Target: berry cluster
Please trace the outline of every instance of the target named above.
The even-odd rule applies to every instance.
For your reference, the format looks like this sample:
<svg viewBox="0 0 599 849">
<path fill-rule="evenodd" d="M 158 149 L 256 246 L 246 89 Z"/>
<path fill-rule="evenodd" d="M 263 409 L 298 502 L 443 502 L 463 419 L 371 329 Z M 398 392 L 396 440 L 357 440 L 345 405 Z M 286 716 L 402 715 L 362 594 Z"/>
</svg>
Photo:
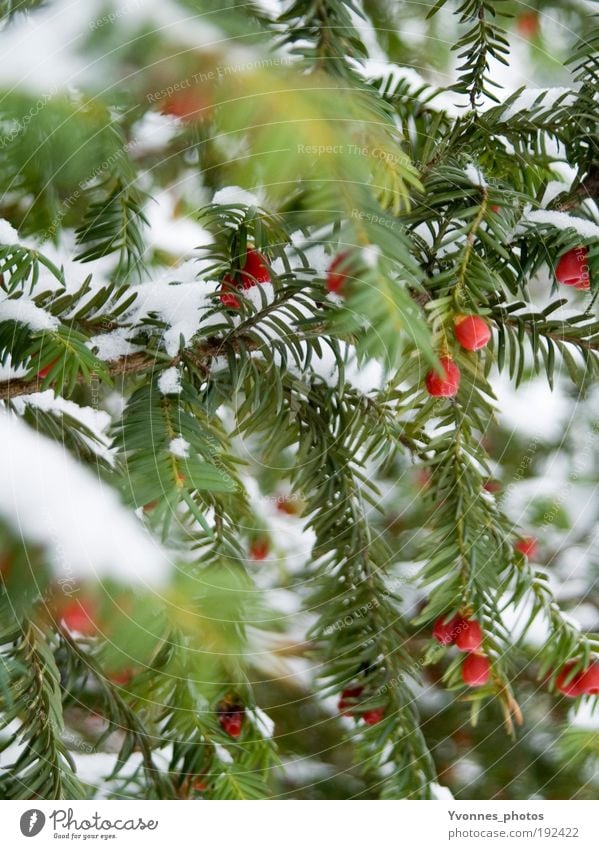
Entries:
<svg viewBox="0 0 599 849">
<path fill-rule="evenodd" d="M 590 286 L 590 278 L 588 268 L 588 249 L 581 246 L 564 253 L 555 268 L 556 279 L 561 283 L 582 290 L 588 290 Z M 462 348 L 468 351 L 479 351 L 487 345 L 491 338 L 491 330 L 487 322 L 480 316 L 472 314 L 457 314 L 454 319 L 454 332 L 456 340 Z M 427 373 L 425 380 L 426 389 L 431 396 L 449 398 L 454 397 L 458 392 L 460 381 L 460 370 L 450 355 L 444 354 L 439 359 L 441 371 L 432 370 Z M 326 274 L 326 288 L 330 293 L 341 294 L 346 293 L 346 285 L 350 275 L 347 267 L 349 252 L 345 251 L 338 254 L 331 263 Z M 222 295 L 220 299 L 227 298 L 235 298 L 230 295 Z M 500 207 L 493 207 L 493 211 L 498 212 Z"/>
<path fill-rule="evenodd" d="M 457 314 L 454 319 L 454 336 L 462 348 L 469 351 L 479 351 L 487 345 L 491 338 L 491 331 L 489 325 L 484 319 L 477 315 Z M 440 356 L 441 375 L 435 369 L 428 372 L 425 379 L 426 388 L 429 394 L 434 397 L 454 397 L 458 392 L 461 374 L 457 365 L 449 355 Z"/>
<path fill-rule="evenodd" d="M 369 709 L 360 713 L 355 710 L 358 707 L 360 698 L 364 693 L 364 686 L 356 685 L 344 689 L 341 694 L 338 704 L 338 709 L 342 715 L 350 717 L 358 716 L 362 718 L 367 725 L 375 725 L 383 719 L 384 715 L 384 708 L 375 708 Z"/>
<path fill-rule="evenodd" d="M 479 623 L 475 620 L 457 615 L 448 620 L 444 617 L 439 618 L 435 623 L 433 629 L 433 637 L 442 645 L 447 646 L 455 644 L 460 650 L 468 653 L 462 665 L 462 676 L 464 683 L 471 687 L 483 686 L 488 682 L 491 671 L 491 665 L 482 648 L 483 640 L 483 632 Z"/>
</svg>

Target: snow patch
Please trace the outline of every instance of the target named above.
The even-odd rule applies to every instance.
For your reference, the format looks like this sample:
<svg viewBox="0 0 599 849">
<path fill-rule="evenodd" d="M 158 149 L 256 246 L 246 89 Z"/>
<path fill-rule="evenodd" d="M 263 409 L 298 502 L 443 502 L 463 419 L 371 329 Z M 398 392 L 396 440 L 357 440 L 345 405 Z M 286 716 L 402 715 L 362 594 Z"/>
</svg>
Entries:
<svg viewBox="0 0 599 849">
<path fill-rule="evenodd" d="M 11 401 L 18 415 L 23 415 L 27 406 L 34 407 L 44 412 L 51 413 L 65 414 L 78 421 L 88 430 L 92 432 L 93 438 L 81 433 L 82 438 L 95 453 L 113 465 L 114 461 L 110 447 L 110 441 L 106 433 L 111 423 L 110 415 L 106 412 L 87 406 L 81 406 L 60 396 L 56 396 L 53 390 L 49 389 L 45 391 L 16 397 Z"/>
<path fill-rule="evenodd" d="M 169 447 L 169 452 L 174 456 L 184 459 L 190 457 L 189 451 L 190 445 L 183 437 L 179 436 L 171 440 Z"/>
<path fill-rule="evenodd" d="M 469 163 L 465 169 L 465 173 L 469 180 L 473 185 L 479 186 L 484 188 L 488 187 L 488 184 L 484 178 L 479 168 L 473 164 Z"/>
<path fill-rule="evenodd" d="M 99 576 L 109 576 L 124 582 L 158 585 L 164 583 L 168 576 L 168 566 L 165 554 L 121 503 L 115 491 L 80 464 L 60 445 L 31 429 L 15 415 L 1 413 L 0 418 L 0 466 L 3 470 L 4 485 L 0 489 L 0 515 L 27 541 L 43 545 L 57 574 L 67 574 L 83 580 L 95 579 Z"/>
<path fill-rule="evenodd" d="M 238 186 L 229 186 L 219 190 L 214 195 L 212 203 L 219 205 L 246 205 L 251 207 L 255 206 L 258 207 L 262 205 L 263 199 L 256 194 L 245 190 Z"/>
<path fill-rule="evenodd" d="M 160 376 L 158 382 L 159 391 L 164 395 L 176 394 L 180 394 L 182 390 L 181 381 L 181 375 L 177 367 L 172 367 L 163 371 Z"/>
<path fill-rule="evenodd" d="M 34 332 L 41 331 L 52 331 L 58 328 L 59 322 L 56 318 L 37 306 L 32 301 L 22 298 L 6 298 L 0 302 L 0 322 L 11 320 L 16 321 L 27 326 Z"/>
<path fill-rule="evenodd" d="M 16 230 L 6 219 L 0 218 L 0 244 L 9 246 L 19 243 L 19 238 Z"/>
<path fill-rule="evenodd" d="M 563 230 L 570 228 L 574 229 L 578 234 L 584 238 L 599 238 L 599 226 L 593 222 L 570 215 L 566 213 L 552 210 L 533 210 L 525 213 L 523 217 L 524 221 L 534 224 L 545 224 Z"/>
<path fill-rule="evenodd" d="M 97 355 L 100 359 L 108 362 L 113 361 L 121 357 L 128 356 L 140 350 L 139 346 L 135 346 L 127 340 L 123 334 L 122 328 L 105 334 L 100 334 L 90 338 L 87 344 L 88 348 L 97 350 Z"/>
</svg>

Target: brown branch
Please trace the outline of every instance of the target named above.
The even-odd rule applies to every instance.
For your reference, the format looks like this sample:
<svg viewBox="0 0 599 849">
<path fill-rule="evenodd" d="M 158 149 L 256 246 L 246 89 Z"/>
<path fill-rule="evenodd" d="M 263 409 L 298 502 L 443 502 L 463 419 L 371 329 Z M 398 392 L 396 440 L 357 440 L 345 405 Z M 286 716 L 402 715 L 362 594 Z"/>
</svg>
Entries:
<svg viewBox="0 0 599 849">
<path fill-rule="evenodd" d="M 260 346 L 253 338 L 239 336 L 221 338 L 212 337 L 185 352 L 186 356 L 199 366 L 205 361 L 220 355 L 227 349 L 239 350 L 241 341 L 245 349 L 254 350 Z M 106 363 L 108 374 L 112 377 L 125 376 L 153 369 L 158 365 L 174 366 L 180 363 L 183 356 L 179 355 L 170 361 L 161 361 L 151 354 L 143 351 L 127 355 Z M 38 392 L 42 390 L 43 380 L 37 377 L 30 379 L 18 378 L 0 382 L 0 399 L 5 401 L 18 396 Z M 81 376 L 79 382 L 84 382 Z"/>
</svg>

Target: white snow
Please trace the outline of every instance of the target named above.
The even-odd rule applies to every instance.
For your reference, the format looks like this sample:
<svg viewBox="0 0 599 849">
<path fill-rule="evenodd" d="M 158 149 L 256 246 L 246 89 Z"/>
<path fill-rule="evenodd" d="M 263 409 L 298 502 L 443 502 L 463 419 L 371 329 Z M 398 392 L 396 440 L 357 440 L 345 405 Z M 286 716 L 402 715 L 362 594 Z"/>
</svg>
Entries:
<svg viewBox="0 0 599 849">
<path fill-rule="evenodd" d="M 248 715 L 251 719 L 263 738 L 272 738 L 274 733 L 275 725 L 273 720 L 260 708 L 257 706 L 247 711 Z"/>
<path fill-rule="evenodd" d="M 15 415 L 0 412 L 0 466 L 3 471 L 3 485 L 0 489 L 0 514 L 24 540 L 44 546 L 56 573 L 72 575 L 79 579 L 95 579 L 108 575 L 123 582 L 159 585 L 167 579 L 169 571 L 165 553 L 121 503 L 115 491 L 72 458 L 66 449 L 30 428 Z"/>
<path fill-rule="evenodd" d="M 147 238 L 148 244 L 182 259 L 187 259 L 199 255 L 202 248 L 210 244 L 212 240 L 212 236 L 194 220 L 188 216 L 177 214 L 176 207 L 178 196 L 172 190 L 154 193 L 151 201 L 146 206 L 144 211 L 149 223 Z"/>
<path fill-rule="evenodd" d="M 213 742 L 215 756 L 223 763 L 233 763 L 233 758 L 231 754 L 225 747 L 218 743 Z"/>
<path fill-rule="evenodd" d="M 206 319 L 204 313 L 212 306 L 210 298 L 218 288 L 218 282 L 195 279 L 201 266 L 190 260 L 173 270 L 166 272 L 157 280 L 144 283 L 133 288 L 137 294 L 137 298 L 123 318 L 133 326 L 139 326 L 141 321 L 152 313 L 156 313 L 169 327 L 164 333 L 164 342 L 167 353 L 171 356 L 175 356 L 179 350 L 180 336 L 187 345 L 198 329 L 201 321 Z M 216 313 L 213 320 L 218 321 L 223 320 Z"/>
<path fill-rule="evenodd" d="M 482 187 L 487 187 L 488 185 L 480 169 L 473 164 L 469 163 L 465 169 L 465 173 L 471 183 L 474 185 Z"/>
<path fill-rule="evenodd" d="M 19 243 L 19 239 L 17 231 L 15 229 L 6 219 L 0 218 L 0 245 L 6 245 L 8 246 Z"/>
<path fill-rule="evenodd" d="M 593 222 L 567 214 L 568 213 L 550 210 L 532 210 L 524 213 L 523 220 L 529 223 L 536 224 L 549 225 L 561 230 L 572 228 L 580 235 L 584 238 L 599 238 L 599 226 Z"/>
<path fill-rule="evenodd" d="M 56 318 L 37 306 L 25 297 L 19 298 L 5 298 L 0 301 L 0 322 L 11 320 L 18 322 L 27 326 L 34 332 L 41 331 L 50 331 L 54 330 L 59 326 L 59 322 Z"/>
<path fill-rule="evenodd" d="M 229 186 L 215 192 L 212 203 L 220 205 L 236 205 L 241 204 L 249 206 L 261 206 L 264 201 L 258 194 L 245 190 L 238 186 Z"/>
<path fill-rule="evenodd" d="M 257 311 L 262 310 L 266 305 L 271 304 L 274 300 L 274 287 L 268 283 L 265 283 L 253 286 L 248 289 L 243 291 L 243 296 L 250 302 L 251 302 Z"/>
<path fill-rule="evenodd" d="M 454 797 L 451 791 L 448 787 L 441 785 L 435 782 L 431 782 L 429 786 L 433 799 L 440 800 L 454 800 Z"/>
<path fill-rule="evenodd" d="M 175 394 L 180 394 L 182 390 L 181 381 L 181 375 L 177 367 L 172 367 L 163 371 L 160 376 L 158 382 L 159 391 L 164 395 Z"/>
<path fill-rule="evenodd" d="M 178 132 L 177 125 L 170 116 L 163 114 L 158 111 L 148 111 L 134 125 L 131 132 L 132 136 L 131 140 L 128 144 L 129 151 L 136 156 L 144 155 L 155 150 L 163 150 Z"/>
<path fill-rule="evenodd" d="M 596 699 L 590 701 L 585 700 L 579 704 L 576 708 L 571 710 L 569 714 L 569 722 L 571 726 L 578 728 L 597 731 L 599 728 L 599 711 L 597 710 Z"/>
<path fill-rule="evenodd" d="M 171 440 L 169 447 L 169 452 L 174 456 L 181 458 L 187 458 L 191 455 L 189 453 L 190 445 L 183 437 L 179 436 Z"/>
<path fill-rule="evenodd" d="M 139 346 L 132 345 L 125 337 L 122 329 L 118 329 L 109 333 L 101 334 L 91 337 L 87 345 L 91 349 L 97 349 L 97 355 L 100 359 L 108 362 L 113 361 L 121 357 L 128 356 L 139 350 Z"/>
<path fill-rule="evenodd" d="M 52 389 L 41 392 L 15 397 L 12 401 L 16 412 L 22 416 L 27 406 L 34 407 L 45 412 L 63 413 L 77 420 L 93 433 L 93 439 L 82 434 L 82 438 L 97 455 L 102 457 L 110 463 L 114 464 L 114 459 L 110 450 L 110 442 L 107 432 L 111 423 L 111 418 L 107 412 L 87 406 L 82 406 L 56 395 Z"/>
</svg>

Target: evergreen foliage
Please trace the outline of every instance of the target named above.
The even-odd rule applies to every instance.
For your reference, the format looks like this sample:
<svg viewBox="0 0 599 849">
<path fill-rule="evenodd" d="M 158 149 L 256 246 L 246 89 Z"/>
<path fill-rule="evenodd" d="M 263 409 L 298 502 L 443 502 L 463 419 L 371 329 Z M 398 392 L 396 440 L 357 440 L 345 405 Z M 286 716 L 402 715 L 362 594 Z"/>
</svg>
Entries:
<svg viewBox="0 0 599 849">
<path fill-rule="evenodd" d="M 580 34 L 558 71 L 564 87 L 506 94 L 493 78 L 498 63 L 508 64 L 519 5 L 508 0 L 426 4 L 293 0 L 276 17 L 256 3 L 234 8 L 197 0 L 181 3 L 181 15 L 220 26 L 226 35 L 215 47 L 181 49 L 148 21 L 99 6 L 84 47 L 97 66 L 97 82 L 39 97 L 19 86 L 0 97 L 0 351 L 2 412 L 53 441 L 108 489 L 171 562 L 168 580 L 158 590 L 111 577 L 63 585 L 48 539 L 22 534 L 13 514 L 0 502 L 0 742 L 3 797 L 61 799 L 93 797 L 94 783 L 79 776 L 77 756 L 116 755 L 105 785 L 112 798 L 258 799 L 286 793 L 297 797 L 432 798 L 439 782 L 466 796 L 593 795 L 598 732 L 569 725 L 555 679 L 568 661 L 584 669 L 599 653 L 599 633 L 580 631 L 556 595 L 549 552 L 543 569 L 516 549 L 526 531 L 508 498 L 488 489 L 490 479 L 516 480 L 541 470 L 542 451 L 575 456 L 576 444 L 535 444 L 530 458 L 498 417 L 497 380 L 520 390 L 538 375 L 565 393 L 588 443 L 579 478 L 588 475 L 597 454 L 590 402 L 599 372 L 599 323 L 595 315 L 599 276 L 598 27 L 575 3 L 552 3 Z M 460 676 L 463 657 L 430 638 L 434 621 L 459 614 L 479 621 L 492 672 L 485 686 L 468 689 Z M 427 65 L 401 27 L 411 15 L 432 39 L 443 22 L 454 35 L 455 83 L 442 88 L 435 73 L 419 80 L 413 68 Z M 174 231 L 192 221 L 198 241 L 179 255 L 151 232 L 157 196 L 176 196 Z M 554 276 L 559 256 L 583 249 L 588 263 L 590 291 L 564 290 Z M 491 343 L 479 352 L 467 351 L 454 338 L 454 317 L 478 314 L 492 327 Z M 424 377 L 450 355 L 462 374 L 457 395 L 438 399 L 427 392 Z M 277 537 L 276 498 L 311 549 L 301 562 Z M 560 505 L 539 506 L 539 538 L 546 523 L 590 548 L 593 530 L 560 527 Z M 485 773 L 478 788 L 463 785 L 450 764 L 471 748 Z M 0 3 L 5 34 L 46 2 Z M 93 613 L 93 629 L 69 628 L 64 606 L 76 600 Z M 545 712 L 552 715 L 552 752 L 532 734 Z M 247 278 L 251 251 L 262 256 L 270 282 Z M 266 537 L 275 554 L 263 563 L 251 560 L 252 543 Z M 111 414 L 105 442 L 90 423 L 89 409 Z M 358 388 L 356 372 L 374 367 L 383 375 L 375 387 Z M 305 789 L 288 764 L 304 759 L 314 768 Z M 243 710 L 242 734 L 229 735 L 222 717 Z M 292 617 L 276 608 L 277 591 L 301 605 Z M 539 649 L 527 636 L 544 621 L 551 638 Z M 331 295 L 328 268 L 337 257 L 343 286 Z M 333 705 L 345 690 L 356 703 L 339 719 Z M 517 607 L 526 619 L 515 639 L 509 614 Z M 154 123 L 169 130 L 140 140 L 140 128 Z M 572 182 L 550 192 L 564 164 Z M 506 746 L 515 753 L 513 776 L 503 761 Z M 299 665 L 311 683 L 292 682 Z M 247 48 L 245 65 L 229 48 Z M 427 692 L 443 693 L 439 711 Z M 263 708 L 276 720 L 274 738 Z"/>
</svg>

